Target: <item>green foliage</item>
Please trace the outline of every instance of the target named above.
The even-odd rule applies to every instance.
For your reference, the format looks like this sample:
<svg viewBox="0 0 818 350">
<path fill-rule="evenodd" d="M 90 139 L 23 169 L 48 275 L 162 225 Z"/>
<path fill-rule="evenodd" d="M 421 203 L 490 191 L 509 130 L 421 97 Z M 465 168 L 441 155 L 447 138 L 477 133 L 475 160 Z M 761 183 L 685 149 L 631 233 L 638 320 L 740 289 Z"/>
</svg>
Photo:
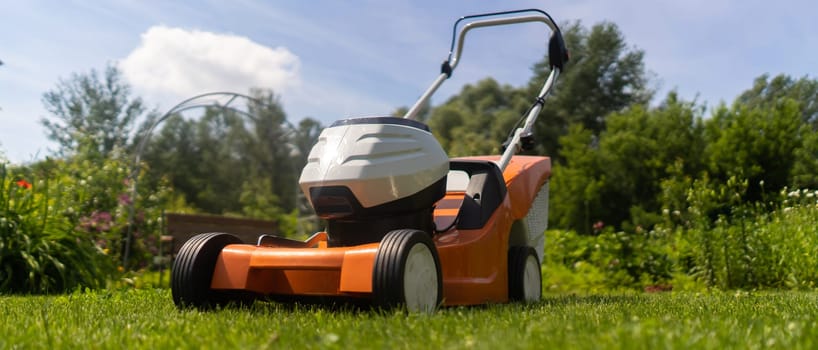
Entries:
<svg viewBox="0 0 818 350">
<path fill-rule="evenodd" d="M 808 78 L 804 77 L 797 79 L 781 74 L 769 80 L 769 75 L 765 74 L 756 78 L 752 88 L 745 91 L 736 99 L 735 103 L 742 105 L 750 109 L 760 108 L 764 109 L 777 106 L 786 100 L 791 100 L 799 102 L 799 110 L 802 121 L 806 124 L 811 125 L 814 130 L 818 129 L 818 80 Z"/>
<path fill-rule="evenodd" d="M 597 225 L 598 235 L 579 235 L 573 231 L 551 230 L 546 232 L 546 247 L 543 271 L 543 284 L 546 291 L 557 292 L 597 292 L 608 290 L 643 288 L 667 285 L 673 276 L 675 266 L 673 258 L 675 255 L 669 242 L 673 239 L 669 232 L 661 230 L 654 231 L 638 230 L 634 232 L 615 231 L 611 228 L 603 228 Z"/>
<path fill-rule="evenodd" d="M 9 168 L 6 163 L 0 163 L 0 293 L 58 293 L 85 287 L 96 288 L 104 286 L 113 269 L 113 262 L 91 236 L 80 230 L 71 218 L 77 203 L 71 196 L 82 191 L 65 178 L 34 177 L 22 176 L 25 172 Z"/>
<path fill-rule="evenodd" d="M 297 132 L 295 133 L 293 142 L 295 147 L 297 159 L 295 165 L 295 169 L 302 169 L 306 164 L 308 159 L 309 153 L 314 145 L 316 144 L 323 127 L 319 121 L 311 118 L 304 118 L 299 123 L 297 127 Z"/>
<path fill-rule="evenodd" d="M 563 27 L 563 34 L 572 57 L 559 79 L 536 124 L 536 138 L 539 143 L 538 154 L 549 154 L 556 159 L 567 159 L 560 151 L 559 138 L 567 133 L 571 125 L 578 124 L 597 135 L 604 129 L 606 117 L 613 112 L 619 111 L 632 104 L 648 103 L 652 93 L 647 87 L 648 80 L 644 68 L 642 51 L 628 48 L 616 24 L 604 23 L 594 25 L 590 30 L 577 23 Z M 451 156 L 460 156 L 482 154 L 497 154 L 515 124 L 534 101 L 549 73 L 548 58 L 544 58 L 533 67 L 534 75 L 526 87 L 517 88 L 501 84 L 490 78 L 482 80 L 475 85 L 466 85 L 459 94 L 452 97 L 445 103 L 432 109 L 428 122 L 434 134 Z"/>
<path fill-rule="evenodd" d="M 818 137 L 814 131 L 818 122 L 816 102 L 818 81 L 805 78 L 795 79 L 782 75 L 770 79 L 765 75 L 758 78 L 752 88 L 742 93 L 730 107 L 721 105 L 706 118 L 704 106 L 681 100 L 672 92 L 657 107 L 647 106 L 653 94 L 643 62 L 644 52 L 629 47 L 615 23 L 600 23 L 589 29 L 578 23 L 563 25 L 563 33 L 572 57 L 538 119 L 535 134 L 540 143 L 537 153 L 550 155 L 554 159 L 551 226 L 591 234 L 597 221 L 631 233 L 639 228 L 650 231 L 658 224 L 667 224 L 661 213 L 665 210 L 679 213 L 671 224 L 689 224 L 695 218 L 699 227 L 712 227 L 720 215 L 731 216 L 731 208 L 738 204 L 753 204 L 785 187 L 818 188 Z M 442 105 L 432 109 L 429 125 L 438 139 L 451 156 L 499 153 L 499 146 L 538 91 L 550 70 L 546 57 L 532 68 L 535 74 L 526 88 L 505 87 L 490 78 L 466 87 Z M 688 191 L 724 193 L 728 179 L 748 184 L 739 201 L 717 196 L 709 200 L 711 208 L 697 216 L 689 214 Z"/>
<path fill-rule="evenodd" d="M 715 185 L 707 180 L 696 180 L 687 192 L 687 210 L 665 209 L 662 215 L 663 222 L 651 230 L 615 231 L 609 228 L 596 231 L 594 235 L 583 235 L 570 231 L 552 230 L 546 232 L 546 250 L 543 271 L 546 291 L 594 293 L 604 290 L 631 289 L 650 289 L 697 290 L 705 286 L 722 290 L 739 289 L 799 289 L 814 290 L 818 284 L 818 227 L 814 224 L 818 219 L 818 190 L 783 190 L 767 205 L 741 203 L 748 186 L 747 182 L 732 178 L 725 185 Z M 769 211 L 770 204 L 776 209 Z"/>
<path fill-rule="evenodd" d="M 608 128 L 596 137 L 593 132 L 580 125 L 573 125 L 566 136 L 560 138 L 565 162 L 554 166 L 552 212 L 552 225 L 573 229 L 586 234 L 591 233 L 591 226 L 598 221 L 619 227 L 635 229 L 638 225 L 648 230 L 660 220 L 657 215 L 661 209 L 662 181 L 671 177 L 695 176 L 703 169 L 704 130 L 698 110 L 692 103 L 680 101 L 672 92 L 661 106 L 649 109 L 639 104 L 608 117 Z"/>
<path fill-rule="evenodd" d="M 249 179 L 243 184 L 240 199 L 242 206 L 241 216 L 251 218 L 270 220 L 275 220 L 277 224 L 278 234 L 285 237 L 296 237 L 299 233 L 303 233 L 298 223 L 299 216 L 299 212 L 294 209 L 289 213 L 283 212 L 275 195 L 271 195 L 270 185 L 268 179 Z"/>
<path fill-rule="evenodd" d="M 205 212 L 222 214 L 228 212 L 241 212 L 241 206 L 239 202 L 243 175 L 249 171 L 248 165 L 241 162 L 239 150 L 247 136 L 242 115 L 208 107 L 199 120 L 185 120 L 181 115 L 169 117 L 160 132 L 151 139 L 143 158 L 151 167 L 147 173 L 151 183 L 157 182 L 163 178 L 168 178 L 173 186 L 183 194 L 187 203 Z"/>
<path fill-rule="evenodd" d="M 565 165 L 554 165 L 552 170 L 550 208 L 549 227 L 568 228 L 587 234 L 591 233 L 593 220 L 597 217 L 599 211 L 595 210 L 592 217 L 591 208 L 599 208 L 600 204 L 599 188 L 603 187 L 606 179 L 601 175 L 603 167 L 600 161 L 598 152 L 594 145 L 594 138 L 592 132 L 579 125 L 573 125 L 568 134 L 560 139 L 563 146 L 563 152 L 566 156 Z"/>
<path fill-rule="evenodd" d="M 122 264 L 130 213 L 130 204 L 134 201 L 133 225 L 131 229 L 132 241 L 129 257 L 129 265 L 123 268 L 144 268 L 150 266 L 151 260 L 158 252 L 158 238 L 161 233 L 163 209 L 173 195 L 167 184 L 161 183 L 151 187 L 143 186 L 136 198 L 132 198 L 130 178 L 130 162 L 125 158 L 108 158 L 99 163 L 81 158 L 76 158 L 66 161 L 51 161 L 40 165 L 46 176 L 59 179 L 73 187 L 68 197 L 72 202 L 72 210 L 65 214 L 77 228 L 95 239 L 100 248 L 105 250 L 113 262 L 118 265 Z"/>
<path fill-rule="evenodd" d="M 46 110 L 53 114 L 53 118 L 45 118 L 40 121 L 48 132 L 48 137 L 59 144 L 58 153 L 63 156 L 81 155 L 103 158 L 115 150 L 127 147 L 133 125 L 138 117 L 146 111 L 140 98 L 131 99 L 130 87 L 122 81 L 121 72 L 113 65 L 109 65 L 101 78 L 95 69 L 87 74 L 73 74 L 69 80 L 60 80 L 56 88 L 42 95 Z"/>
<path fill-rule="evenodd" d="M 547 101 L 536 126 L 536 134 L 541 146 L 539 152 L 551 155 L 559 160 L 566 159 L 558 143 L 559 138 L 567 133 L 571 125 L 579 124 L 597 136 L 605 129 L 607 118 L 610 113 L 620 111 L 631 105 L 646 104 L 654 94 L 648 86 L 649 80 L 643 64 L 644 52 L 628 46 L 623 35 L 616 24 L 608 22 L 595 24 L 589 29 L 578 22 L 562 25 L 563 36 L 570 52 L 571 58 L 558 80 L 552 95 Z M 529 82 L 525 95 L 528 101 L 537 95 L 550 70 L 547 57 L 533 66 L 534 76 Z"/>
<path fill-rule="evenodd" d="M 818 188 L 818 133 L 814 132 L 809 132 L 802 127 L 802 146 L 794 151 L 794 158 L 793 166 L 790 173 L 790 186 L 797 188 Z"/>
<path fill-rule="evenodd" d="M 733 178 L 718 191 L 706 188 L 700 189 L 700 193 L 691 193 L 691 205 L 695 224 L 688 229 L 678 228 L 678 233 L 687 243 L 681 252 L 680 268 L 710 286 L 725 289 L 749 289 L 770 288 L 793 289 L 813 289 L 818 281 L 818 228 L 813 224 L 818 217 L 818 210 L 815 191 L 807 190 L 781 191 L 776 202 L 777 209 L 771 212 L 763 205 L 740 204 L 740 199 L 747 187 L 747 182 L 739 182 Z M 713 205 L 724 201 L 724 197 L 733 198 L 729 212 L 719 214 L 715 222 L 705 215 Z"/>
<path fill-rule="evenodd" d="M 649 106 L 652 93 L 641 50 L 629 47 L 615 23 L 599 23 L 587 29 L 578 22 L 562 26 L 572 57 L 536 124 L 537 150 L 554 158 L 550 226 L 572 231 L 551 231 L 545 269 L 547 290 L 592 292 L 609 289 L 664 288 L 698 289 L 702 286 L 725 289 L 814 288 L 817 267 L 814 192 L 787 188 L 818 188 L 818 79 L 762 76 L 730 106 L 722 104 L 705 119 L 704 108 L 670 93 L 658 106 Z M 61 159 L 44 161 L 27 168 L 10 169 L 2 163 L 0 282 L 6 291 L 48 292 L 100 286 L 121 259 L 127 229 L 134 233 L 134 264 L 125 268 L 146 267 L 155 250 L 163 208 L 278 220 L 285 235 L 303 235 L 319 225 L 299 216 L 310 209 L 294 184 L 322 125 L 309 117 L 296 126 L 289 125 L 278 97 L 266 90 L 252 90 L 247 112 L 208 107 L 199 120 L 185 120 L 179 115 L 170 118 L 148 146 L 142 173 L 148 174 L 136 199 L 129 196 L 129 151 L 135 120 L 146 111 L 139 98 L 132 98 L 116 67 L 109 66 L 101 78 L 96 71 L 63 80 L 42 98 L 53 118 L 41 120 L 51 138 L 59 143 Z M 525 87 L 509 87 L 489 78 L 467 86 L 439 107 L 423 106 L 420 114 L 450 156 L 499 153 L 501 145 L 541 87 L 550 70 L 546 56 L 533 67 L 534 76 Z M 128 227 L 128 204 L 137 200 L 133 226 Z M 32 179 L 33 187 L 15 181 L 19 179 Z"/>
<path fill-rule="evenodd" d="M 658 213 L 660 208 L 659 199 L 661 180 L 669 176 L 670 165 L 680 162 L 682 174 L 697 174 L 702 168 L 701 156 L 704 147 L 703 128 L 695 106 L 691 103 L 679 101 L 674 93 L 670 93 L 664 104 L 650 111 L 639 105 L 630 108 L 622 113 L 614 113 L 608 119 L 608 126 L 601 136 L 599 143 L 600 162 L 606 166 L 601 170 L 607 185 L 600 189 L 602 206 L 598 216 L 600 220 L 614 224 L 619 224 L 628 221 L 630 226 L 642 226 L 648 229 L 657 223 L 647 213 Z"/>
<path fill-rule="evenodd" d="M 242 206 L 242 214 L 248 218 L 266 219 L 278 217 L 281 213 L 281 209 L 278 205 L 278 198 L 271 194 L 270 182 L 265 179 L 248 179 L 242 186 L 242 191 L 239 200 Z"/>
<path fill-rule="evenodd" d="M 293 138 L 295 133 L 289 126 L 279 98 L 270 91 L 260 90 L 251 90 L 251 95 L 257 102 L 252 102 L 249 106 L 249 113 L 253 116 L 254 122 L 251 132 L 252 136 L 245 141 L 245 148 L 243 154 L 247 155 L 250 170 L 250 177 L 260 177 L 270 180 L 271 189 L 269 193 L 278 198 L 282 211 L 289 212 L 295 208 L 298 189 L 297 182 L 301 168 L 295 169 Z M 313 129 L 319 128 L 313 125 Z"/>
<path fill-rule="evenodd" d="M 128 266 L 121 267 L 129 223 L 131 199 L 128 163 L 124 159 L 110 158 L 100 161 L 77 156 L 68 160 L 48 159 L 25 168 L 21 167 L 10 169 L 2 165 L 3 176 L 0 216 L 4 243 L 0 244 L 0 269 L 6 274 L 1 280 L 7 283 L 0 291 L 39 293 L 67 291 L 79 287 L 100 288 L 117 273 L 117 269 L 149 267 L 157 252 L 164 203 L 168 202 L 173 193 L 165 186 L 150 188 L 144 187 L 137 198 L 131 229 L 132 241 Z"/>
<path fill-rule="evenodd" d="M 716 110 L 713 116 L 706 124 L 708 143 L 706 151 L 708 164 L 711 173 L 714 177 L 723 181 L 733 176 L 750 181 L 746 197 L 747 201 L 761 201 L 762 181 L 767 190 L 776 192 L 788 184 L 796 158 L 796 151 L 802 147 L 804 134 L 811 132 L 801 120 L 797 102 L 787 99 L 771 107 L 762 107 L 751 109 L 745 106 L 737 104 L 729 110 L 723 106 Z"/>
<path fill-rule="evenodd" d="M 322 129 L 321 123 L 309 118 L 302 120 L 294 129 L 289 125 L 277 96 L 266 90 L 252 90 L 246 112 L 213 108 L 207 108 L 199 120 L 186 120 L 180 114 L 167 119 L 162 129 L 151 139 L 144 156 L 146 163 L 150 164 L 149 181 L 152 185 L 165 178 L 178 190 L 188 205 L 206 213 L 240 215 L 256 218 L 284 221 L 286 215 L 295 209 L 302 212 L 310 210 L 300 195 L 297 179 L 310 151 Z"/>
<path fill-rule="evenodd" d="M 502 86 L 492 79 L 488 77 L 474 85 L 465 85 L 460 94 L 452 97 L 444 104 L 432 110 L 429 122 L 430 128 L 450 156 L 464 156 L 482 154 L 499 154 L 501 144 L 507 137 L 509 132 L 530 102 L 525 99 L 520 90 L 507 85 Z"/>
</svg>

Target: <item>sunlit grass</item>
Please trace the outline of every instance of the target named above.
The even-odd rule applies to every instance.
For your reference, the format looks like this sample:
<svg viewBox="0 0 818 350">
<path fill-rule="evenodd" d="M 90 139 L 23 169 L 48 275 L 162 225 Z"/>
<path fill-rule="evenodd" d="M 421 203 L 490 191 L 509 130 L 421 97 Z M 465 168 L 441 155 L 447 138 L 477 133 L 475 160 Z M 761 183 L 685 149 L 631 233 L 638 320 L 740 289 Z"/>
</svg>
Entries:
<svg viewBox="0 0 818 350">
<path fill-rule="evenodd" d="M 332 348 L 345 349 L 376 348 L 380 349 L 453 348 L 511 349 L 686 348 L 709 349 L 740 348 L 815 348 L 818 344 L 818 293 L 793 292 L 779 293 L 722 293 L 706 294 L 684 293 L 574 296 L 547 296 L 539 303 L 528 305 L 496 305 L 466 308 L 446 308 L 431 316 L 394 312 L 386 313 L 306 306 L 292 306 L 274 303 L 257 303 L 249 309 L 228 309 L 206 312 L 192 310 L 180 311 L 174 307 L 167 289 L 82 293 L 57 296 L 0 296 L 0 348 L 237 348 L 246 349 L 269 348 Z"/>
</svg>

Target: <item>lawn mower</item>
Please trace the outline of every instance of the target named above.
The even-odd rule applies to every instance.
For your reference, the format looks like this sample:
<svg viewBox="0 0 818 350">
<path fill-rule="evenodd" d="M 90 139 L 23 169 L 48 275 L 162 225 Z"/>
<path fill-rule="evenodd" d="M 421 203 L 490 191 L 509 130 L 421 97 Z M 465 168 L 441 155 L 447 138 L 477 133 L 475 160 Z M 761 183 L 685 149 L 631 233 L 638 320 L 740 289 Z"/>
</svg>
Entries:
<svg viewBox="0 0 818 350">
<path fill-rule="evenodd" d="M 440 306 L 533 301 L 541 297 L 541 267 L 548 214 L 548 182 L 552 166 L 548 157 L 514 155 L 519 151 L 533 148 L 533 125 L 568 56 L 559 28 L 547 13 L 534 9 L 465 16 L 455 22 L 449 55 L 433 83 L 403 117 L 368 117 L 341 119 L 323 130 L 311 151 L 298 183 L 318 216 L 326 221 L 326 229 L 302 241 L 264 234 L 258 237 L 257 244 L 246 244 L 229 233 L 204 233 L 193 237 L 183 245 L 172 264 L 172 299 L 178 307 L 207 307 L 262 298 L 297 300 L 316 297 L 358 300 L 383 309 L 403 307 L 411 311 L 432 311 Z M 431 133 L 429 127 L 415 119 L 419 109 L 454 71 L 460 59 L 466 33 L 475 28 L 540 21 L 552 29 L 548 47 L 551 71 L 538 96 L 505 142 L 502 155 L 449 158 Z"/>
</svg>

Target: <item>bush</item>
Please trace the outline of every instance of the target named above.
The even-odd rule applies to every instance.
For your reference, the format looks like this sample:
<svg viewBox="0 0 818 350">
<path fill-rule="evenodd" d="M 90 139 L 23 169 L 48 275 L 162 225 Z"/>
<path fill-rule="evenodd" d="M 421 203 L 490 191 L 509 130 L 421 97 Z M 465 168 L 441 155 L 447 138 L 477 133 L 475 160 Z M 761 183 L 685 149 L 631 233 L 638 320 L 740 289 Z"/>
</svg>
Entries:
<svg viewBox="0 0 818 350">
<path fill-rule="evenodd" d="M 69 217 L 63 214 L 72 212 L 74 202 L 66 198 L 71 191 L 62 180 L 51 181 L 47 178 L 35 181 L 31 178 L 24 178 L 17 174 L 3 162 L 0 166 L 0 293 L 53 293 L 67 291 L 82 287 L 98 288 L 105 285 L 107 278 L 115 270 L 112 262 L 87 234 L 76 229 Z"/>
<path fill-rule="evenodd" d="M 128 176 L 129 168 L 126 158 L 113 156 L 107 159 L 94 161 L 79 157 L 68 160 L 47 160 L 30 166 L 13 168 L 5 163 L 0 164 L 0 284 L 0 292 L 27 293 L 46 293 L 67 291 L 80 287 L 101 288 L 120 271 L 150 267 L 151 259 L 158 253 L 158 240 L 161 230 L 162 209 L 172 195 L 167 186 L 149 187 L 143 186 L 136 201 L 131 230 L 132 241 L 128 266 L 122 266 L 130 207 L 132 201 Z"/>
<path fill-rule="evenodd" d="M 68 192 L 65 196 L 70 205 L 68 210 L 61 214 L 67 217 L 77 230 L 84 232 L 118 265 L 122 264 L 128 230 L 130 210 L 132 202 L 135 209 L 133 214 L 131 232 L 132 237 L 128 263 L 123 269 L 129 270 L 149 267 L 152 257 L 158 253 L 158 241 L 162 226 L 162 209 L 170 201 L 172 193 L 165 183 L 161 181 L 153 186 L 140 185 L 137 198 L 131 198 L 131 185 L 129 177 L 130 162 L 126 157 L 114 155 L 106 159 L 96 160 L 80 157 L 67 160 L 50 160 L 34 165 L 31 171 L 32 176 L 54 179 L 65 184 Z"/>
<path fill-rule="evenodd" d="M 546 291 L 572 292 L 591 292 L 607 289 L 611 290 L 622 289 L 639 289 L 667 285 L 673 276 L 675 266 L 671 232 L 659 231 L 645 231 L 638 227 L 634 232 L 615 231 L 610 228 L 597 227 L 601 230 L 595 236 L 581 235 L 573 231 L 550 230 L 546 232 L 546 247 L 544 263 L 544 284 Z"/>
<path fill-rule="evenodd" d="M 678 230 L 687 244 L 681 253 L 680 268 L 709 286 L 724 289 L 759 289 L 768 288 L 791 289 L 812 289 L 818 282 L 818 228 L 815 224 L 818 220 L 818 210 L 816 201 L 817 191 L 799 190 L 789 191 L 785 188 L 775 200 L 766 204 L 738 204 L 730 210 L 729 214 L 720 214 L 712 225 L 696 225 L 688 229 Z"/>
</svg>

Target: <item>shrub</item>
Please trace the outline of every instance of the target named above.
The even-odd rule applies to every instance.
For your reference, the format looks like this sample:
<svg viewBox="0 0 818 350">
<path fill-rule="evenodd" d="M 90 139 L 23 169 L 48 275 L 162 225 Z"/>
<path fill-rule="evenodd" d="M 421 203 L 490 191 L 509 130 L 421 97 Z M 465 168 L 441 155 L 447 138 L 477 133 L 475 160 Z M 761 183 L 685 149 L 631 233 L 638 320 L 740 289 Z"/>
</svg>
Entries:
<svg viewBox="0 0 818 350">
<path fill-rule="evenodd" d="M 104 286 L 107 278 L 114 269 L 111 261 L 92 239 L 77 229 L 64 213 L 71 212 L 73 202 L 66 197 L 71 191 L 62 180 L 51 181 L 47 178 L 38 181 L 18 175 L 5 163 L 0 163 L 0 293 L 52 293 L 66 291 L 81 287 L 95 288 Z"/>
<path fill-rule="evenodd" d="M 123 156 L 93 161 L 79 157 L 68 160 L 48 160 L 25 167 L 12 167 L 4 162 L 0 164 L 0 264 L 0 292 L 27 293 L 45 293 L 67 291 L 79 287 L 100 288 L 121 270 L 149 267 L 152 258 L 156 255 L 162 223 L 162 209 L 172 195 L 167 186 L 161 185 L 153 188 L 143 186 L 136 201 L 132 228 L 132 241 L 128 266 L 122 266 L 131 200 L 127 161 Z"/>
<path fill-rule="evenodd" d="M 55 180 L 63 184 L 68 191 L 64 196 L 70 207 L 63 213 L 76 229 L 85 233 L 118 265 L 122 264 L 131 205 L 135 200 L 131 231 L 132 236 L 128 266 L 122 266 L 126 270 L 149 267 L 153 256 L 157 254 L 158 240 L 162 227 L 162 209 L 170 201 L 172 193 L 164 181 L 160 181 L 152 186 L 141 185 L 136 198 L 132 198 L 129 175 L 130 161 L 122 156 L 113 155 L 108 158 L 100 160 L 77 157 L 67 160 L 48 160 L 33 166 L 32 175 Z"/>
<path fill-rule="evenodd" d="M 667 284 L 673 276 L 675 264 L 671 233 L 657 230 L 647 231 L 638 227 L 634 232 L 616 231 L 610 228 L 601 228 L 598 234 L 593 236 L 577 234 L 573 231 L 551 230 L 546 232 L 546 247 L 544 263 L 544 284 L 546 291 L 578 291 L 591 292 L 603 289 L 636 289 Z"/>
<path fill-rule="evenodd" d="M 680 229 L 683 239 L 688 242 L 687 248 L 680 252 L 683 257 L 680 268 L 710 286 L 725 289 L 749 289 L 772 288 L 795 289 L 814 288 L 818 280 L 818 228 L 815 224 L 818 220 L 818 210 L 816 200 L 817 192 L 809 190 L 790 190 L 784 189 L 775 200 L 766 204 L 738 204 L 726 214 L 720 214 L 711 226 L 699 225 L 686 229 Z"/>
</svg>

